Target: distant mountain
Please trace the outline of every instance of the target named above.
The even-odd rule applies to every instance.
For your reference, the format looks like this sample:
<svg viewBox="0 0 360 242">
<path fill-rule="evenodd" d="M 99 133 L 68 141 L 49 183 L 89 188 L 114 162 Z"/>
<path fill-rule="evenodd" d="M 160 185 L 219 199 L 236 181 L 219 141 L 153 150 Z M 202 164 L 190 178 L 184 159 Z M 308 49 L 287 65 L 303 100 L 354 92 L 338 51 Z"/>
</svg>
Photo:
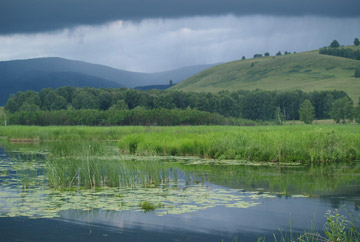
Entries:
<svg viewBox="0 0 360 242">
<path fill-rule="evenodd" d="M 117 69 L 102 65 L 86 63 L 86 62 L 70 60 L 54 57 L 47 58 L 41 58 L 24 60 L 4 61 L 0 62 L 0 105 L 4 105 L 10 94 L 13 94 L 19 91 L 31 90 L 38 91 L 44 88 L 55 88 L 68 85 L 68 86 L 81 87 L 85 86 L 94 87 L 114 88 L 121 87 L 133 88 L 137 86 L 160 85 L 168 85 L 171 79 L 175 84 L 213 65 L 203 65 L 184 67 L 176 70 L 156 73 L 142 73 L 126 71 Z"/>
<path fill-rule="evenodd" d="M 136 87 L 133 89 L 146 91 L 149 90 L 165 90 L 171 87 L 170 86 L 169 84 L 165 85 L 156 85 L 140 86 Z"/>
<path fill-rule="evenodd" d="M 355 70 L 360 67 L 360 61 L 341 57 L 319 54 L 319 50 L 279 56 L 273 56 L 242 60 L 235 61 L 215 66 L 199 73 L 179 83 L 170 89 L 178 90 L 202 92 L 217 92 L 223 90 L 238 90 L 242 89 L 249 90 L 259 89 L 268 90 L 301 90 L 305 91 L 326 90 L 342 90 L 348 93 L 351 98 L 357 103 L 360 93 L 360 79 L 354 77 Z M 352 46 L 351 48 L 360 49 L 360 47 Z"/>
</svg>

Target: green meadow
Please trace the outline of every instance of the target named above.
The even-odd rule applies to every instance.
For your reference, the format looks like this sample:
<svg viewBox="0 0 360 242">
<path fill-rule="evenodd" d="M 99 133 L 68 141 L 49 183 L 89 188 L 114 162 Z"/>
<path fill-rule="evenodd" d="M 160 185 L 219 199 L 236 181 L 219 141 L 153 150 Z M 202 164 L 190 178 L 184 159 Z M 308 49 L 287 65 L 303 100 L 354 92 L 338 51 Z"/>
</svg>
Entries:
<svg viewBox="0 0 360 242">
<path fill-rule="evenodd" d="M 238 90 L 242 89 L 251 90 L 257 89 L 268 90 L 301 90 L 307 92 L 317 90 L 343 90 L 357 103 L 360 93 L 360 83 L 359 79 L 354 77 L 354 72 L 360 65 L 358 60 L 349 59 L 341 57 L 325 55 L 319 54 L 319 50 L 279 56 L 273 56 L 234 61 L 210 68 L 191 77 L 181 82 L 172 88 L 174 90 L 205 92 L 217 92 L 223 90 Z M 345 47 L 359 50 L 360 46 Z"/>
</svg>

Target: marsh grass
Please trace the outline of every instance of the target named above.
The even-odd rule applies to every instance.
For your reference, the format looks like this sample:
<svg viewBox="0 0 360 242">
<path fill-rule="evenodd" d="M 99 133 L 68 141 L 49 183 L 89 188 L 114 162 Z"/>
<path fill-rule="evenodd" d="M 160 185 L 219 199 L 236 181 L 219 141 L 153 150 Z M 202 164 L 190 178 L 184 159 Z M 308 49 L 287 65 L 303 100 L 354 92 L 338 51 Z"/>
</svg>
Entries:
<svg viewBox="0 0 360 242">
<path fill-rule="evenodd" d="M 304 233 L 298 234 L 293 233 L 291 228 L 292 224 L 290 222 L 290 230 L 287 234 L 280 230 L 278 235 L 273 234 L 274 242 L 293 242 L 297 241 L 302 242 L 356 242 L 360 241 L 360 226 L 358 218 L 354 213 L 350 214 L 351 217 L 349 221 L 346 216 L 340 214 L 339 209 L 333 210 L 328 210 L 325 215 L 326 219 L 326 223 L 324 224 L 322 233 L 318 232 L 314 227 Z M 265 242 L 265 238 L 258 238 L 257 242 Z"/>
<path fill-rule="evenodd" d="M 136 186 L 149 187 L 169 182 L 170 177 L 169 166 L 165 162 L 129 160 L 123 159 L 118 157 L 117 148 L 106 143 L 94 142 L 59 142 L 50 147 L 50 151 L 51 155 L 47 158 L 45 167 L 47 171 L 49 185 L 54 188 L 61 188 L 82 187 L 90 188 L 113 187 L 132 187 Z"/>
<path fill-rule="evenodd" d="M 139 207 L 145 211 L 146 212 L 154 211 L 157 208 L 156 205 L 152 203 L 147 201 L 142 201 L 144 202 L 140 202 Z"/>
<path fill-rule="evenodd" d="M 278 127 L 272 126 L 270 127 L 212 127 L 206 132 L 203 127 L 195 128 L 170 128 L 162 129 L 156 132 L 146 132 L 126 135 L 119 142 L 119 147 L 124 153 L 142 155 L 195 156 L 205 158 L 228 159 L 255 161 L 288 162 L 317 163 L 360 160 L 360 130 L 358 126 L 350 126 L 346 127 L 340 126 L 308 126 Z"/>
</svg>

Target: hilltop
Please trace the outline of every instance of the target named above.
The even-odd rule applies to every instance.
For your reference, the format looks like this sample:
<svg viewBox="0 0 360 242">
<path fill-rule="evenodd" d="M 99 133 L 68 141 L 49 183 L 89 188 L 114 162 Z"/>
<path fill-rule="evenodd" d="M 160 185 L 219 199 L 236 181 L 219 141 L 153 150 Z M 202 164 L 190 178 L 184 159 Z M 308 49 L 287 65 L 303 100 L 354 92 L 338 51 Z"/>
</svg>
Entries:
<svg viewBox="0 0 360 242">
<path fill-rule="evenodd" d="M 242 60 L 235 61 L 215 66 L 199 73 L 181 82 L 171 89 L 177 90 L 203 92 L 217 92 L 223 90 L 233 90 L 244 89 L 251 90 L 255 89 L 272 90 L 295 90 L 297 89 L 305 91 L 324 90 L 332 90 L 334 89 L 346 91 L 356 103 L 360 95 L 360 78 L 354 78 L 355 69 L 360 68 L 360 61 L 346 58 L 319 54 L 319 50 L 279 56 L 273 56 Z M 359 46 L 352 46 L 349 48 L 360 49 Z"/>
</svg>

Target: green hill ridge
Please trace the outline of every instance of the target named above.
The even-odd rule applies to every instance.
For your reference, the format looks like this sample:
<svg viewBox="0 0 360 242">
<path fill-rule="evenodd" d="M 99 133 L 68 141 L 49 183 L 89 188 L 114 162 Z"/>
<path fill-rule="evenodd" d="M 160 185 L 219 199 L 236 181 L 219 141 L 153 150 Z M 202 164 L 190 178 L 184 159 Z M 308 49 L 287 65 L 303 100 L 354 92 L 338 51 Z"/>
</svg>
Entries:
<svg viewBox="0 0 360 242">
<path fill-rule="evenodd" d="M 346 58 L 319 54 L 318 50 L 279 56 L 273 56 L 242 60 L 235 61 L 215 66 L 199 73 L 181 82 L 171 89 L 177 90 L 203 92 L 217 92 L 223 90 L 237 90 L 242 89 L 251 90 L 255 89 L 272 90 L 298 90 L 309 91 L 332 90 L 334 89 L 346 91 L 356 104 L 360 95 L 360 78 L 354 78 L 355 69 L 360 68 L 360 61 Z M 349 48 L 360 49 L 360 47 L 352 46 Z"/>
</svg>

